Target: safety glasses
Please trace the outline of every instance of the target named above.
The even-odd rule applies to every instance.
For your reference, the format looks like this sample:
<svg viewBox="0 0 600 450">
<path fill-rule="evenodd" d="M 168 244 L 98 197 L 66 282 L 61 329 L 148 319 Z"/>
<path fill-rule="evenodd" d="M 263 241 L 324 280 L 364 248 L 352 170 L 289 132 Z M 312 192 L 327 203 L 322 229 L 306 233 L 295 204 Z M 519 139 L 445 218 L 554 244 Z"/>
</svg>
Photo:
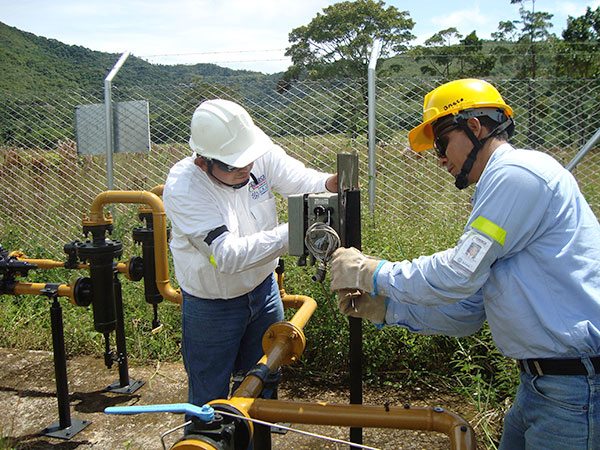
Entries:
<svg viewBox="0 0 600 450">
<path fill-rule="evenodd" d="M 434 142 L 434 147 L 436 151 L 438 158 L 442 158 L 446 157 L 447 145 L 448 147 L 449 139 L 448 133 L 460 127 L 454 125 L 441 130 L 437 133 L 435 133 Z"/>
<path fill-rule="evenodd" d="M 220 170 L 224 171 L 225 172 L 230 173 L 240 169 L 242 168 L 235 167 L 218 160 L 212 158 L 212 162 L 218 166 Z"/>
</svg>

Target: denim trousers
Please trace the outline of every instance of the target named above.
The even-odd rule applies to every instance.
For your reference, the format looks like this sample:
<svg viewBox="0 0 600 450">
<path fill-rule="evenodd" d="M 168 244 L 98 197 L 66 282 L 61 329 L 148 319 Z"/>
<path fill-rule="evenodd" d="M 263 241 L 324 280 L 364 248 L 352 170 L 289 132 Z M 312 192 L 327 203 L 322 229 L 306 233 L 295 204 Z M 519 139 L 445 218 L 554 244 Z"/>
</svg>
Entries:
<svg viewBox="0 0 600 450">
<path fill-rule="evenodd" d="M 245 373 L 254 366 L 263 355 L 262 344 L 263 335 L 270 325 L 284 319 L 283 307 L 275 277 L 271 274 L 258 286 L 247 294 L 231 299 L 202 299 L 183 292 L 182 319 L 182 353 L 185 367 L 188 377 L 188 402 L 200 406 L 212 400 L 228 398 L 231 375 L 240 372 Z"/>
<path fill-rule="evenodd" d="M 499 449 L 504 450 L 536 449 L 561 450 L 600 450 L 600 374 L 596 374 L 589 358 L 581 359 L 588 371 L 588 375 L 547 375 L 539 376 L 521 372 L 520 383 L 514 403 L 504 419 L 504 427 Z"/>
</svg>

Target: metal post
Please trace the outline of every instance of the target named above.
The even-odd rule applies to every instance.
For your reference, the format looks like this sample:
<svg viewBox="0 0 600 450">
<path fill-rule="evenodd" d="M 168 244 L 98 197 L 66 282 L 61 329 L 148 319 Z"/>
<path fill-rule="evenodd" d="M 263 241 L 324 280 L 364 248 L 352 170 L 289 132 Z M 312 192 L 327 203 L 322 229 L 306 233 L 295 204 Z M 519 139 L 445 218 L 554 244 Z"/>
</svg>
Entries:
<svg viewBox="0 0 600 450">
<path fill-rule="evenodd" d="M 383 43 L 379 40 L 374 40 L 368 68 L 368 158 L 369 188 L 369 210 L 372 215 L 374 213 L 375 201 L 376 167 L 376 155 L 375 151 L 376 147 L 376 66 Z"/>
<path fill-rule="evenodd" d="M 116 320 L 115 335 L 117 354 L 117 360 L 119 372 L 119 381 L 109 385 L 105 390 L 117 393 L 130 394 L 136 391 L 145 384 L 140 380 L 130 380 L 128 372 L 128 359 L 126 347 L 126 341 L 124 325 L 124 318 L 122 294 L 122 286 L 118 276 L 118 272 L 114 272 L 113 283 L 115 299 L 115 313 Z"/>
<path fill-rule="evenodd" d="M 104 87 L 105 95 L 104 95 L 106 127 L 106 142 L 107 146 L 106 150 L 107 162 L 107 190 L 113 190 L 113 164 L 114 142 L 114 127 L 112 99 L 112 81 L 130 54 L 130 52 L 124 52 L 121 56 L 104 81 Z"/>
<path fill-rule="evenodd" d="M 53 350 L 55 373 L 55 378 L 59 418 L 59 424 L 61 429 L 69 428 L 71 424 L 67 375 L 66 357 L 62 313 L 62 309 L 57 297 L 54 297 L 50 310 L 51 315 Z"/>
<path fill-rule="evenodd" d="M 358 154 L 337 154 L 338 180 L 338 214 L 340 222 L 339 229 L 342 246 L 361 249 L 360 192 L 358 187 Z M 349 317 L 349 348 L 350 388 L 350 404 L 362 404 L 362 319 Z M 350 431 L 350 442 L 357 444 L 363 444 L 362 428 L 352 427 Z"/>
<path fill-rule="evenodd" d="M 595 133 L 590 140 L 589 139 L 582 148 L 577 154 L 565 167 L 567 170 L 572 171 L 589 150 L 600 140 L 600 127 Z"/>
<path fill-rule="evenodd" d="M 58 406 L 59 421 L 54 423 L 42 430 L 41 434 L 52 437 L 64 439 L 69 439 L 79 432 L 92 422 L 84 420 L 72 419 L 70 413 L 69 395 L 68 390 L 67 371 L 62 310 L 55 287 L 51 286 L 46 288 L 44 293 L 50 297 L 53 301 L 50 309 L 52 334 L 53 351 L 55 375 L 56 391 Z"/>
</svg>

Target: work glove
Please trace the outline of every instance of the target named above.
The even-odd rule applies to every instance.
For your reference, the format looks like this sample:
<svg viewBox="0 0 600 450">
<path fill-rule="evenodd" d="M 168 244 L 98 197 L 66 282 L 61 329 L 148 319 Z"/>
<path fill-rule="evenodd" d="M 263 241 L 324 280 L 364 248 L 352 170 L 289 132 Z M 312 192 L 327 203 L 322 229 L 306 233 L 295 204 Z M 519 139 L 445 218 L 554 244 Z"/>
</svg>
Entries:
<svg viewBox="0 0 600 450">
<path fill-rule="evenodd" d="M 352 246 L 351 248 L 339 248 L 334 252 L 330 263 L 331 271 L 331 281 L 330 290 L 335 291 L 342 289 L 358 289 L 364 292 L 372 293 L 374 290 L 374 283 L 373 276 L 379 264 L 382 260 L 365 255 Z"/>
<path fill-rule="evenodd" d="M 342 289 L 338 291 L 338 308 L 342 314 L 352 317 L 367 319 L 376 324 L 384 324 L 387 307 L 384 296 L 373 296 L 367 293 L 361 293 L 360 291 L 352 289 Z"/>
</svg>

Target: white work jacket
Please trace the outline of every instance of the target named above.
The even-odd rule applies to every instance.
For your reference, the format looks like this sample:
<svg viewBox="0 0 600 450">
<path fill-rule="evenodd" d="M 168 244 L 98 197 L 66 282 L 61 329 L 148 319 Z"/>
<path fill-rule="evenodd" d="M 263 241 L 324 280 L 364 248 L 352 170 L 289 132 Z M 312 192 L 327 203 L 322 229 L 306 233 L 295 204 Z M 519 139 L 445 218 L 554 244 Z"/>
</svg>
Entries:
<svg viewBox="0 0 600 450">
<path fill-rule="evenodd" d="M 244 187 L 237 189 L 221 184 L 193 163 L 194 157 L 185 158 L 174 165 L 170 171 L 164 188 L 163 199 L 167 216 L 172 225 L 170 245 L 177 279 L 181 288 L 193 296 L 214 299 L 229 299 L 248 293 L 261 283 L 276 268 L 278 258 L 288 250 L 288 224 L 278 225 L 274 191 L 286 197 L 292 194 L 322 192 L 326 190 L 325 183 L 330 175 L 307 168 L 300 162 L 287 155 L 281 147 L 275 146 L 271 150 L 254 162 L 250 182 Z"/>
</svg>

